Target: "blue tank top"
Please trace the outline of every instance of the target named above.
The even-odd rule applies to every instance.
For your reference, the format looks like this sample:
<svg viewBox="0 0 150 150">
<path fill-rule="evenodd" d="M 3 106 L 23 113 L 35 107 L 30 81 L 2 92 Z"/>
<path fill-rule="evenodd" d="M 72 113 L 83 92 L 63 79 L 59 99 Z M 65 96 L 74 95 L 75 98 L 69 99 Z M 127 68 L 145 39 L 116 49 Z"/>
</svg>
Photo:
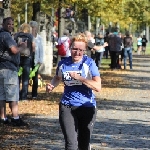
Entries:
<svg viewBox="0 0 150 150">
<path fill-rule="evenodd" d="M 83 56 L 83 60 L 78 63 L 74 63 L 73 64 L 71 56 L 59 62 L 56 72 L 56 76 L 57 74 L 60 78 L 61 76 L 64 83 L 64 94 L 62 95 L 61 102 L 62 104 L 72 106 L 78 106 L 91 107 L 96 106 L 95 96 L 92 90 L 85 85 L 81 82 L 70 77 L 69 72 L 76 72 L 86 79 L 92 79 L 92 77 L 99 76 L 100 76 L 100 74 L 96 65 L 94 61 L 90 58 L 86 56 Z"/>
</svg>

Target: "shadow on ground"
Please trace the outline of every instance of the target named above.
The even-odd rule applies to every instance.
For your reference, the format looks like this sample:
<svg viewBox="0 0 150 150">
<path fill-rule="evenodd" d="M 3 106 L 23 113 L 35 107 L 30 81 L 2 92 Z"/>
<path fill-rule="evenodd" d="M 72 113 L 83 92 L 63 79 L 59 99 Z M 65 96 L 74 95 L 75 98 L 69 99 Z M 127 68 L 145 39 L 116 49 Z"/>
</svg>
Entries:
<svg viewBox="0 0 150 150">
<path fill-rule="evenodd" d="M 102 81 L 102 85 L 103 87 L 112 88 L 121 88 L 138 89 L 144 90 L 146 89 L 150 89 L 150 82 L 149 84 L 150 77 L 137 77 L 135 73 L 135 75 L 127 73 L 123 73 L 123 75 L 120 71 L 120 73 L 112 72 L 103 72 L 101 75 Z"/>
<path fill-rule="evenodd" d="M 150 135 L 149 137 L 150 131 L 150 127 L 149 125 L 145 125 L 145 121 L 144 123 L 143 120 L 139 120 L 133 119 L 135 120 L 130 120 L 130 122 L 131 123 L 127 124 L 118 119 L 109 119 L 107 120 L 101 120 L 100 122 L 96 122 L 94 129 L 92 141 L 93 145 L 95 144 L 98 145 L 97 148 L 104 147 L 102 148 L 106 147 L 110 149 L 115 149 L 119 150 L 126 149 L 128 150 L 132 148 L 133 149 L 145 149 L 145 148 L 149 149 L 150 147 Z"/>
<path fill-rule="evenodd" d="M 117 101 L 113 100 L 107 100 L 97 99 L 97 108 L 100 110 L 113 110 L 111 111 L 116 110 L 127 111 L 131 111 L 132 114 L 132 111 L 141 111 L 142 113 L 142 111 L 146 112 L 144 111 L 150 112 L 150 102 L 145 103 L 147 102 L 130 101 L 116 100 Z M 147 97 L 142 97 L 145 98 L 149 98 Z"/>
</svg>

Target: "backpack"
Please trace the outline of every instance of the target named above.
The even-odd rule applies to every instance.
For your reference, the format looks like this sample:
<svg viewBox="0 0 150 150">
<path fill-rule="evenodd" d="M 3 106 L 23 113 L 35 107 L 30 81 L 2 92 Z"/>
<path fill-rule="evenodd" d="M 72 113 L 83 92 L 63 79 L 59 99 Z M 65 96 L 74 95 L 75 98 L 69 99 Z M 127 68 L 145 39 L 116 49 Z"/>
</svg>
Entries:
<svg viewBox="0 0 150 150">
<path fill-rule="evenodd" d="M 20 56 L 30 57 L 32 53 L 32 40 L 31 36 L 30 36 L 27 34 L 21 32 L 19 33 L 18 34 L 16 40 L 16 41 L 19 46 L 19 43 L 23 42 L 27 42 L 27 47 L 21 51 L 20 52 Z"/>
<path fill-rule="evenodd" d="M 58 55 L 62 56 L 66 56 L 66 50 L 64 44 L 68 39 L 68 37 L 64 42 L 59 45 L 56 46 L 56 47 L 58 50 Z"/>
</svg>

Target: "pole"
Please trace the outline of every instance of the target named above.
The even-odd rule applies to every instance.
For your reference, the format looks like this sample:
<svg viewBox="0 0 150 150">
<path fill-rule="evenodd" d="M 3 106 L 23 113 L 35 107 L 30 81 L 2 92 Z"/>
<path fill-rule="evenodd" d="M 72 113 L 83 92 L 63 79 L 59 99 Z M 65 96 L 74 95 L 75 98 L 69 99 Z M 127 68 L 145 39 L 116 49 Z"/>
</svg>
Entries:
<svg viewBox="0 0 150 150">
<path fill-rule="evenodd" d="M 61 37 L 62 36 L 61 29 L 61 10 L 62 12 L 61 8 L 62 10 L 61 6 L 62 0 L 59 0 L 59 4 L 58 13 L 58 37 Z"/>
<path fill-rule="evenodd" d="M 99 28 L 100 18 L 96 17 L 96 34 L 97 36 L 99 32 Z"/>
<path fill-rule="evenodd" d="M 92 30 L 91 29 L 91 20 L 89 14 L 88 16 L 88 31 Z"/>
<path fill-rule="evenodd" d="M 20 14 L 18 14 L 18 30 L 20 27 Z"/>
<path fill-rule="evenodd" d="M 27 2 L 25 5 L 25 23 L 27 23 Z"/>
<path fill-rule="evenodd" d="M 111 32 L 112 24 L 112 22 L 109 22 L 109 34 Z"/>
</svg>

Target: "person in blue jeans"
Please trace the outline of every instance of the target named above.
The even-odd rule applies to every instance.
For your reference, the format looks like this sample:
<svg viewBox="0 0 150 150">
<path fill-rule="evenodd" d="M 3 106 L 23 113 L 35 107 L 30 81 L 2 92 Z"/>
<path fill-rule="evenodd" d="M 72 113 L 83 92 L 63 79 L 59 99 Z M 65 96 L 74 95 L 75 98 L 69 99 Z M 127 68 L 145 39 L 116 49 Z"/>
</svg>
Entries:
<svg viewBox="0 0 150 150">
<path fill-rule="evenodd" d="M 127 63 L 127 57 L 129 57 L 130 69 L 132 69 L 132 44 L 133 46 L 132 37 L 131 39 L 130 35 L 128 31 L 126 34 L 126 37 L 124 37 L 124 69 L 126 69 Z"/>
<path fill-rule="evenodd" d="M 61 80 L 64 82 L 64 92 L 60 101 L 59 110 L 59 122 L 64 136 L 65 142 L 65 150 L 90 150 L 90 140 L 94 125 L 96 118 L 96 103 L 95 96 L 93 90 L 97 92 L 101 92 L 101 81 L 100 74 L 96 65 L 93 59 L 84 54 L 88 43 L 86 36 L 84 34 L 80 34 L 73 38 L 72 39 L 70 48 L 71 50 L 71 56 L 65 59 L 60 61 L 56 70 L 56 74 L 52 80 L 51 83 L 47 84 L 46 89 L 47 87 L 47 92 L 51 92 L 56 86 L 58 86 Z"/>
<path fill-rule="evenodd" d="M 132 48 L 131 47 L 129 48 L 124 48 L 124 69 L 126 69 L 127 63 L 127 57 L 129 57 L 130 69 L 132 69 Z"/>
</svg>

